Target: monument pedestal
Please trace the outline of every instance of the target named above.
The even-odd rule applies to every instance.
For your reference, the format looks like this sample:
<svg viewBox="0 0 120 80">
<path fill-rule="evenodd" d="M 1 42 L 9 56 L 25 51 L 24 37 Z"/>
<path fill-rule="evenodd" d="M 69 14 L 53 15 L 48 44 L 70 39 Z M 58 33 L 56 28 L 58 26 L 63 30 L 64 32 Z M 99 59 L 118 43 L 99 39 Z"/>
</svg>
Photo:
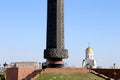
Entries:
<svg viewBox="0 0 120 80">
<path fill-rule="evenodd" d="M 44 51 L 44 58 L 48 59 L 47 60 L 47 67 L 52 68 L 59 68 L 64 67 L 64 62 L 61 60 L 64 59 L 68 58 L 68 51 L 65 49 L 47 49 L 45 50 Z"/>
<path fill-rule="evenodd" d="M 62 61 L 49 61 L 48 67 L 57 68 L 65 67 L 64 66 L 64 62 Z"/>
</svg>

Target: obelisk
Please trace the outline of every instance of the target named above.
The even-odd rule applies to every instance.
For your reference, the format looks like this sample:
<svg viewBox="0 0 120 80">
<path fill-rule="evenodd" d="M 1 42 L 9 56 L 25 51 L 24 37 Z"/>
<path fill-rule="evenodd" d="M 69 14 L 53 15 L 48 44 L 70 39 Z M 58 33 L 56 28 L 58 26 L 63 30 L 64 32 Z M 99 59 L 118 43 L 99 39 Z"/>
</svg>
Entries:
<svg viewBox="0 0 120 80">
<path fill-rule="evenodd" d="M 62 59 L 67 59 L 68 57 L 68 50 L 64 49 L 64 0 L 47 0 L 47 34 L 46 49 L 44 51 L 44 58 L 46 59 L 47 63 L 47 67 L 52 68 L 59 68 L 64 67 L 64 63 Z"/>
</svg>

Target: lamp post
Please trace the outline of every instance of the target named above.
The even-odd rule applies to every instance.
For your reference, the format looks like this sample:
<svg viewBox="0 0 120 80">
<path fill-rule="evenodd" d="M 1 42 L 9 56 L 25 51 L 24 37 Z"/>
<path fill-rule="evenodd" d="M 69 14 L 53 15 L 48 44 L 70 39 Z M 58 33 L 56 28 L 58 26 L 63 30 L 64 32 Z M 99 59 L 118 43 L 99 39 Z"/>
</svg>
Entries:
<svg viewBox="0 0 120 80">
<path fill-rule="evenodd" d="M 116 65 L 117 64 L 113 63 L 113 69 L 115 69 Z"/>
<path fill-rule="evenodd" d="M 8 65 L 8 64 L 6 62 L 3 64 L 4 68 Z"/>
<path fill-rule="evenodd" d="M 117 64 L 113 63 L 113 67 L 114 71 L 113 76 L 114 74 L 114 79 L 117 80 L 117 74 L 116 69 L 116 65 Z"/>
<path fill-rule="evenodd" d="M 41 63 L 39 61 L 39 71 L 41 67 Z M 40 80 L 41 72 L 40 70 L 39 75 L 39 80 Z"/>
<path fill-rule="evenodd" d="M 3 65 L 4 67 L 4 71 L 6 71 L 6 67 L 9 65 L 5 62 Z"/>
</svg>

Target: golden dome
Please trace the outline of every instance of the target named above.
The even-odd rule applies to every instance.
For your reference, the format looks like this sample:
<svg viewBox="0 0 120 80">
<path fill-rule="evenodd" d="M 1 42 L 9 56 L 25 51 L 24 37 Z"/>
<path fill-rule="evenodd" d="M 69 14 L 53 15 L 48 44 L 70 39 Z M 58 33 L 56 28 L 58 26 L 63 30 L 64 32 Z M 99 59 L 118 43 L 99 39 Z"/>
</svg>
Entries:
<svg viewBox="0 0 120 80">
<path fill-rule="evenodd" d="M 90 47 L 86 48 L 86 52 L 89 53 L 93 52 L 93 49 L 89 46 Z"/>
</svg>

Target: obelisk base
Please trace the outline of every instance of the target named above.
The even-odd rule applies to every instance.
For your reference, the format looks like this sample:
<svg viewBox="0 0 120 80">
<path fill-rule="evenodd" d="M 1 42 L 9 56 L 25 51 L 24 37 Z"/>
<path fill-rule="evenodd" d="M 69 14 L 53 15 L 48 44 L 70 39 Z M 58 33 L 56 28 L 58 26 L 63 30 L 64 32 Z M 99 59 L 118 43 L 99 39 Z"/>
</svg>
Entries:
<svg viewBox="0 0 120 80">
<path fill-rule="evenodd" d="M 49 68 L 60 68 L 64 67 L 64 62 L 62 61 L 49 61 L 48 65 L 46 66 Z"/>
<path fill-rule="evenodd" d="M 45 49 L 44 52 L 44 58 L 47 59 L 47 67 L 50 68 L 60 68 L 64 67 L 64 62 L 61 60 L 64 59 L 68 58 L 68 50 L 64 49 L 50 48 L 52 49 Z"/>
</svg>

